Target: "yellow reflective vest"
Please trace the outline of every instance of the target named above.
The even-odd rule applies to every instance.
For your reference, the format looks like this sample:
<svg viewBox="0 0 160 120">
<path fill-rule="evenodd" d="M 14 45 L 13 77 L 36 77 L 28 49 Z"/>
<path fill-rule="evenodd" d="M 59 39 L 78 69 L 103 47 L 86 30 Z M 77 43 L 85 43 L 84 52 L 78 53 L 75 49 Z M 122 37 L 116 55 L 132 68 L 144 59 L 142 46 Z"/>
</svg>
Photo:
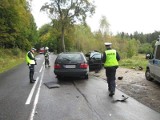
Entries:
<svg viewBox="0 0 160 120">
<path fill-rule="evenodd" d="M 110 50 L 106 50 L 105 52 L 106 56 L 106 60 L 104 64 L 104 67 L 107 67 L 118 66 L 118 62 L 116 58 L 116 50 L 112 49 Z"/>
<path fill-rule="evenodd" d="M 30 52 L 32 57 L 34 58 L 34 57 L 33 53 L 29 51 L 26 55 L 26 63 L 29 64 L 27 63 L 31 64 L 35 64 L 35 60 L 33 60 L 28 57 L 28 53 Z"/>
</svg>

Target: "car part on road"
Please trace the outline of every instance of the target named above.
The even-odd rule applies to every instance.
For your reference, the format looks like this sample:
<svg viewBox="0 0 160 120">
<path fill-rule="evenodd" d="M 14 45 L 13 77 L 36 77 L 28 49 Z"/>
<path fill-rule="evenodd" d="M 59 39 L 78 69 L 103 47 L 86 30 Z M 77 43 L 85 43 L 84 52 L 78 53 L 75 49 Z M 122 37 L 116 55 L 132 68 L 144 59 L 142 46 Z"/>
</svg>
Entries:
<svg viewBox="0 0 160 120">
<path fill-rule="evenodd" d="M 123 78 L 123 76 L 119 77 L 118 76 L 118 80 L 122 80 Z"/>
<path fill-rule="evenodd" d="M 48 82 L 44 83 L 49 89 L 54 88 L 59 88 L 60 86 L 60 85 L 54 82 Z"/>
<path fill-rule="evenodd" d="M 122 99 L 117 99 L 112 101 L 113 103 L 118 102 L 126 102 L 126 100 L 130 97 L 127 97 L 123 95 L 122 94 Z"/>
</svg>

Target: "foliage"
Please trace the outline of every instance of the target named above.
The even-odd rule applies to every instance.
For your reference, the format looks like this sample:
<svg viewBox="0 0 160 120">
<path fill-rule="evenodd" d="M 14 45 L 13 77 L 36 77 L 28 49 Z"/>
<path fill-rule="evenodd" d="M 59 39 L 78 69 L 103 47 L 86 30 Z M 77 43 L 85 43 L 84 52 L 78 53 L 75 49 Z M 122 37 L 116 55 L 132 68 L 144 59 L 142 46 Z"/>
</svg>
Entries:
<svg viewBox="0 0 160 120">
<path fill-rule="evenodd" d="M 61 46 L 63 51 L 65 51 L 65 40 L 64 42 L 65 31 L 68 27 L 76 22 L 85 23 L 85 22 L 87 15 L 91 15 L 93 14 L 95 10 L 95 6 L 90 2 L 87 0 L 51 0 L 51 3 L 47 3 L 43 6 L 42 6 L 41 10 L 48 11 L 49 11 L 49 15 L 51 16 L 53 20 L 57 20 L 56 23 L 52 23 L 55 24 L 59 23 L 58 24 L 60 29 L 61 35 L 61 41 L 62 45 Z"/>
<path fill-rule="evenodd" d="M 110 25 L 107 20 L 105 16 L 102 16 L 102 17 L 100 21 L 100 30 L 103 35 L 110 33 L 109 32 L 109 27 Z"/>
<path fill-rule="evenodd" d="M 138 51 L 138 47 L 139 45 L 137 41 L 133 39 L 132 39 L 128 41 L 127 50 L 127 58 L 131 58 L 132 56 L 137 55 Z"/>
<path fill-rule="evenodd" d="M 80 25 L 76 25 L 74 29 L 74 35 L 73 33 L 74 37 L 74 41 L 75 49 L 79 51 L 88 52 L 94 50 L 96 50 L 101 51 L 102 47 L 102 41 L 100 41 L 96 40 L 93 34 L 88 26 Z"/>
<path fill-rule="evenodd" d="M 152 33 L 145 34 L 141 33 L 143 32 L 139 33 L 136 31 L 134 33 L 129 35 L 130 34 L 122 32 L 117 34 L 116 36 L 121 36 L 122 40 L 124 38 L 128 38 L 133 39 L 133 38 L 140 41 L 140 43 L 143 43 L 141 44 L 146 43 L 151 43 L 156 40 L 157 40 L 158 36 L 160 35 L 160 31 L 156 31 Z"/>
<path fill-rule="evenodd" d="M 120 67 L 124 67 L 132 69 L 137 69 L 138 71 L 139 67 L 142 67 L 144 71 L 147 65 L 148 61 L 148 60 L 145 59 L 145 55 L 143 54 L 139 54 L 135 56 L 133 56 L 130 58 L 121 59 L 119 63 L 119 64 Z"/>
<path fill-rule="evenodd" d="M 152 53 L 153 52 L 153 48 L 151 44 L 147 43 L 143 43 L 145 44 L 141 44 L 138 51 L 140 52 L 138 53 L 144 54 L 148 53 Z"/>
<path fill-rule="evenodd" d="M 24 62 L 25 55 L 26 54 L 19 49 L 17 47 L 15 51 L 15 49 L 6 49 L 0 48 L 0 64 L 1 62 L 0 67 L 0 73 L 4 72 L 18 65 L 18 64 L 22 64 L 20 63 Z"/>
<path fill-rule="evenodd" d="M 21 50 L 19 48 L 15 48 L 11 50 L 11 51 L 13 55 L 18 57 L 19 56 L 21 55 Z"/>
<path fill-rule="evenodd" d="M 0 47 L 7 48 L 13 48 L 17 47 L 23 50 L 25 50 L 30 49 L 30 48 L 37 40 L 36 25 L 34 22 L 33 16 L 29 10 L 28 3 L 27 4 L 26 0 L 1 0 L 0 3 Z"/>
</svg>

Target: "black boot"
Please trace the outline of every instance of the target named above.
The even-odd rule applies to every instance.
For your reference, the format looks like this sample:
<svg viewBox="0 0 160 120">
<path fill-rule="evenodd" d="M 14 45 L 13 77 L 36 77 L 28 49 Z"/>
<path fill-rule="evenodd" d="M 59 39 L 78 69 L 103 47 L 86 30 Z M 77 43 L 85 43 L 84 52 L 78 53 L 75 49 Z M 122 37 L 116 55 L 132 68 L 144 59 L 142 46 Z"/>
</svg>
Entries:
<svg viewBox="0 0 160 120">
<path fill-rule="evenodd" d="M 110 92 L 109 95 L 111 98 L 115 93 L 114 92 Z"/>
<path fill-rule="evenodd" d="M 30 71 L 30 83 L 34 83 L 35 81 L 33 78 L 33 71 Z"/>
</svg>

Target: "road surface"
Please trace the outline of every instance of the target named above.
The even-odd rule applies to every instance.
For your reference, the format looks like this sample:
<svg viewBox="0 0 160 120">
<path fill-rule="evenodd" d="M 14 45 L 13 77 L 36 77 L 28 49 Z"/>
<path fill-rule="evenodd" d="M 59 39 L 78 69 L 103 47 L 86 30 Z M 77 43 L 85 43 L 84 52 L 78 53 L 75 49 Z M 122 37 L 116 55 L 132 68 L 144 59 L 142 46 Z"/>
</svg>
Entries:
<svg viewBox="0 0 160 120">
<path fill-rule="evenodd" d="M 56 77 L 53 72 L 53 66 L 56 55 L 51 54 L 50 56 L 51 68 L 44 68 L 44 55 L 37 55 L 36 57 L 38 65 L 35 68 L 35 76 L 36 81 L 33 85 L 29 83 L 29 71 L 28 67 L 25 63 L 18 66 L 0 75 L 0 120 L 160 120 L 160 114 L 138 102 L 134 98 L 129 97 L 126 102 L 113 102 L 113 100 L 120 99 L 122 95 L 126 95 L 120 91 L 116 89 L 116 95 L 112 98 L 108 97 L 107 84 L 103 79 L 90 75 L 88 80 L 81 79 L 77 78 L 68 78 L 58 81 Z M 54 88 L 50 89 L 44 84 L 49 82 L 53 82 L 61 86 L 58 88 Z"/>
</svg>

